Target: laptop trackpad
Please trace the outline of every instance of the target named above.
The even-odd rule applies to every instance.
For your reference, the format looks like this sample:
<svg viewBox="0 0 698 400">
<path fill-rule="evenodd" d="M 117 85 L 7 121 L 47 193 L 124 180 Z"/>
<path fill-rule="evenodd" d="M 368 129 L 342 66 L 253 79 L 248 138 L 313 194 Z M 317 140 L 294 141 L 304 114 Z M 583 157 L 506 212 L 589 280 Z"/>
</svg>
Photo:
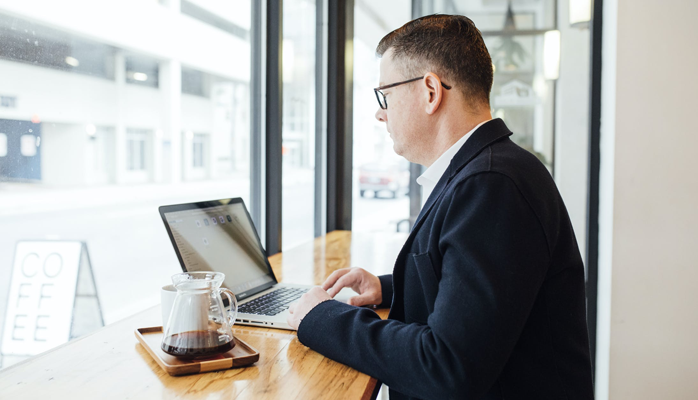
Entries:
<svg viewBox="0 0 698 400">
<path fill-rule="evenodd" d="M 358 295 L 353 289 L 346 287 L 345 287 L 333 298 L 336 300 L 345 303 L 347 303 L 350 298 Z"/>
</svg>

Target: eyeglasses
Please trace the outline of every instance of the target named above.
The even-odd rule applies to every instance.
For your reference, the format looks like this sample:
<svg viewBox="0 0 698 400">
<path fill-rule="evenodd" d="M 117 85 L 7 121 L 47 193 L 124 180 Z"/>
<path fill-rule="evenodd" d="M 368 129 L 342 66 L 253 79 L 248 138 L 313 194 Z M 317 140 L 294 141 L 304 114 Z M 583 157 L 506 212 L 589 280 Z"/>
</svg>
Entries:
<svg viewBox="0 0 698 400">
<path fill-rule="evenodd" d="M 385 95 L 382 90 L 398 86 L 404 84 L 412 82 L 423 79 L 423 77 L 419 77 L 411 79 L 404 81 L 395 83 L 374 88 L 374 92 L 378 101 L 379 105 L 381 109 L 387 109 L 387 101 Z M 451 86 L 444 84 L 442 81 L 441 84 L 445 89 L 450 90 Z M 382 96 L 382 101 L 381 99 Z"/>
</svg>

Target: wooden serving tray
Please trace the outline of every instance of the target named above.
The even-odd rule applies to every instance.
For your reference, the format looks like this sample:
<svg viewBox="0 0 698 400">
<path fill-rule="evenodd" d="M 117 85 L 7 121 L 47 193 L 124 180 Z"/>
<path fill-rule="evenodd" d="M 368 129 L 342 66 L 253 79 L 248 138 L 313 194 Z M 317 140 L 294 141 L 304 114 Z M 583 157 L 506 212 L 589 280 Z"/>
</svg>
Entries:
<svg viewBox="0 0 698 400">
<path fill-rule="evenodd" d="M 195 359 L 181 359 L 165 353 L 160 347 L 163 337 L 162 327 L 138 328 L 134 333 L 141 344 L 160 366 L 169 374 L 173 376 L 193 374 L 221 370 L 245 366 L 252 364 L 259 360 L 259 352 L 236 336 L 234 336 L 235 346 L 229 351 L 225 353 L 205 358 Z"/>
</svg>

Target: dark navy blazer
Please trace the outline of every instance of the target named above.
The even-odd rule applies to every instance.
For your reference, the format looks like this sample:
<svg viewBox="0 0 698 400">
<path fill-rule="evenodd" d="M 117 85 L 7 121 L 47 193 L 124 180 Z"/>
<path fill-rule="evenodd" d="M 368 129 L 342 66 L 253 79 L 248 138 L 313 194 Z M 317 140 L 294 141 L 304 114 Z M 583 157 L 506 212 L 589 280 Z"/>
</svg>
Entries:
<svg viewBox="0 0 698 400">
<path fill-rule="evenodd" d="M 392 275 L 382 276 L 383 306 L 391 306 L 388 320 L 381 320 L 374 311 L 333 301 L 320 303 L 301 322 L 297 336 L 302 343 L 326 356 L 376 378 L 389 386 L 391 399 L 593 399 L 593 391 L 585 306 L 584 267 L 566 208 L 549 172 L 535 157 L 509 140 L 511 133 L 501 119 L 494 119 L 478 128 L 457 153 L 425 204 L 406 243 L 398 256 Z"/>
</svg>

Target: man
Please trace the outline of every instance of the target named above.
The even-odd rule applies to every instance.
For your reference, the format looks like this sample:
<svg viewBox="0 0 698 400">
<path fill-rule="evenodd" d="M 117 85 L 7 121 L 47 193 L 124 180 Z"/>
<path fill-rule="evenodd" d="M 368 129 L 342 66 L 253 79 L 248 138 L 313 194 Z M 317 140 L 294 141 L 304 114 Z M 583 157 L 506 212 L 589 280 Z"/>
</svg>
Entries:
<svg viewBox="0 0 698 400">
<path fill-rule="evenodd" d="M 411 161 L 429 167 L 419 180 L 431 192 L 396 262 L 392 275 L 376 277 L 360 268 L 336 270 L 323 285 L 308 292 L 292 308 L 289 324 L 298 329 L 298 340 L 318 352 L 379 379 L 390 387 L 390 398 L 458 399 L 592 399 L 593 393 L 585 309 L 584 268 L 566 209 L 549 172 L 536 158 L 513 143 L 504 121 L 491 118 L 489 100 L 493 76 L 491 59 L 479 31 L 468 17 L 436 15 L 414 20 L 384 37 L 376 49 L 381 58 L 378 120 L 385 122 L 396 152 Z M 351 287 L 360 294 L 347 305 L 330 299 L 343 287 Z M 359 306 L 372 304 L 391 307 L 388 320 L 381 320 L 373 311 Z"/>
</svg>

